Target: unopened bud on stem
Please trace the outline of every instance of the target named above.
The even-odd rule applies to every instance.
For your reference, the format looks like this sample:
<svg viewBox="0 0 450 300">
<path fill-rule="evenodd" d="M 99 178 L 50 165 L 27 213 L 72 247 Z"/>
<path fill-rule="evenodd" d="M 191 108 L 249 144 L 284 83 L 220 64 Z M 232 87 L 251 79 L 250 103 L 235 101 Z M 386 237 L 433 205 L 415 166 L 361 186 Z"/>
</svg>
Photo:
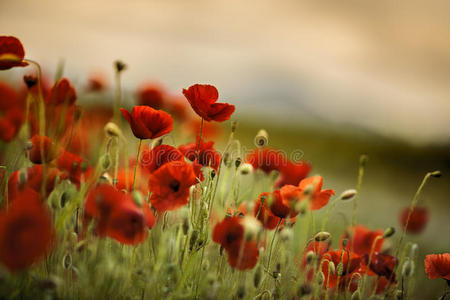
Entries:
<svg viewBox="0 0 450 300">
<path fill-rule="evenodd" d="M 354 198 L 356 196 L 357 192 L 355 189 L 349 189 L 345 191 L 340 195 L 340 199 L 343 200 L 350 200 Z"/>
<path fill-rule="evenodd" d="M 255 137 L 255 145 L 258 147 L 263 147 L 268 145 L 268 134 L 265 129 L 260 129 Z"/>
<path fill-rule="evenodd" d="M 332 235 L 328 232 L 322 231 L 324 232 L 321 232 L 317 233 L 314 237 L 315 241 L 320 242 L 327 241 L 331 236 Z"/>
</svg>

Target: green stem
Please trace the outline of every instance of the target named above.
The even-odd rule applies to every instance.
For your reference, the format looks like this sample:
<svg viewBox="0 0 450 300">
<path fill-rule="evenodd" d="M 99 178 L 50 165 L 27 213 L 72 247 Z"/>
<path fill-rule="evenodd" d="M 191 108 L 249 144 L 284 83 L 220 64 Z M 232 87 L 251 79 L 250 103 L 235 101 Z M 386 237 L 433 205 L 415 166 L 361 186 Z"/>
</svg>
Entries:
<svg viewBox="0 0 450 300">
<path fill-rule="evenodd" d="M 203 128 L 204 119 L 202 117 L 201 119 L 201 124 L 200 128 L 199 139 L 197 147 L 197 157 L 199 154 L 201 143 Z"/>
<path fill-rule="evenodd" d="M 134 170 L 133 181 L 132 190 L 134 191 L 135 186 L 136 176 L 137 167 L 139 163 L 140 151 L 141 149 L 142 139 L 140 139 L 139 142 L 137 153 L 137 154 Z"/>
<path fill-rule="evenodd" d="M 270 266 L 271 259 L 272 255 L 273 246 L 275 238 L 279 228 L 279 226 L 282 220 L 282 218 L 280 218 L 275 229 L 271 242 L 269 250 L 269 254 L 268 261 L 266 269 L 269 270 Z"/>
</svg>

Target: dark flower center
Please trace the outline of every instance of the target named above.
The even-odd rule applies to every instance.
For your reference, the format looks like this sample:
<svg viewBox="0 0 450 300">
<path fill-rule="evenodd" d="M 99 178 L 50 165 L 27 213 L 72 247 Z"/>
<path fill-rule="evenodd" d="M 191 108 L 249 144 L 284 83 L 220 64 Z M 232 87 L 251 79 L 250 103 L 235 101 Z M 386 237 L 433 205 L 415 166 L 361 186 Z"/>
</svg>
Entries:
<svg viewBox="0 0 450 300">
<path fill-rule="evenodd" d="M 178 180 L 174 180 L 170 182 L 169 186 L 174 192 L 178 192 L 180 188 L 180 182 Z"/>
</svg>

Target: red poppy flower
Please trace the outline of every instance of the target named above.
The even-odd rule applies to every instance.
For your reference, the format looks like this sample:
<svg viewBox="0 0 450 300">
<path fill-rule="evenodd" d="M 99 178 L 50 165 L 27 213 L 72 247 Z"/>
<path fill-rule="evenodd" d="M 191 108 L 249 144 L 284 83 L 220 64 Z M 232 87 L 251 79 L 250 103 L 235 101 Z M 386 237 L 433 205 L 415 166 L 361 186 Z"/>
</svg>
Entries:
<svg viewBox="0 0 450 300">
<path fill-rule="evenodd" d="M 178 149 L 168 145 L 159 145 L 150 150 L 144 150 L 140 161 L 140 165 L 150 173 L 156 171 L 160 167 L 166 163 L 173 161 L 183 161 L 183 155 Z"/>
<path fill-rule="evenodd" d="M 30 151 L 30 161 L 36 164 L 42 164 L 43 162 L 47 163 L 53 161 L 59 155 L 60 149 L 50 138 L 46 136 L 34 135 L 30 140 L 32 145 Z M 41 150 L 43 150 L 43 154 Z"/>
<path fill-rule="evenodd" d="M 255 149 L 247 155 L 246 162 L 251 164 L 254 169 L 259 169 L 263 171 L 267 174 L 274 170 L 280 170 L 281 167 L 287 164 L 287 159 L 283 153 L 277 150 L 269 148 L 259 148 Z"/>
<path fill-rule="evenodd" d="M 298 185 L 300 181 L 306 178 L 311 169 L 311 164 L 304 162 L 294 162 L 288 161 L 286 165 L 282 165 L 279 169 L 280 171 L 280 177 L 276 184 L 277 187 L 281 187 L 284 185 Z"/>
<path fill-rule="evenodd" d="M 121 169 L 118 171 L 117 178 L 116 189 L 121 190 L 125 190 L 129 192 L 132 192 L 132 188 L 134 176 L 134 168 L 130 166 L 131 167 L 127 169 L 129 170 Z M 147 183 L 140 179 L 148 178 L 145 176 L 141 175 L 137 174 L 139 175 L 136 175 L 135 190 L 139 190 L 143 195 L 147 195 L 149 191 Z"/>
<path fill-rule="evenodd" d="M 163 212 L 169 210 L 174 210 L 188 203 L 189 193 L 190 187 L 196 183 L 197 179 L 192 165 L 182 161 L 172 161 L 161 166 L 160 168 L 150 175 L 149 184 L 149 188 L 152 193 L 150 199 L 152 206 L 159 212 Z"/>
<path fill-rule="evenodd" d="M 144 106 L 148 106 L 154 109 L 159 109 L 163 107 L 165 94 L 163 87 L 157 84 L 153 83 L 144 83 L 138 90 L 137 95 L 138 101 L 138 105 Z"/>
<path fill-rule="evenodd" d="M 346 248 L 346 249 L 354 252 L 359 255 L 371 254 L 370 253 L 374 245 L 373 251 L 380 252 L 384 241 L 384 239 L 380 238 L 375 242 L 376 239 L 383 236 L 383 230 L 376 230 L 372 231 L 365 227 L 366 226 L 358 225 L 353 229 L 349 227 L 348 231 L 341 237 L 349 239 Z M 354 235 L 352 239 L 351 233 Z"/>
<path fill-rule="evenodd" d="M 335 266 L 335 271 L 341 261 L 343 266 L 343 271 L 342 275 L 340 279 L 340 285 L 346 286 L 346 282 L 350 279 L 352 274 L 358 270 L 362 262 L 361 257 L 351 252 L 340 250 L 326 252 L 322 257 L 322 271 L 324 275 L 324 281 L 323 286 L 328 288 L 332 288 L 336 287 L 337 283 L 337 272 L 331 273 L 329 267 L 329 262 L 333 262 Z"/>
<path fill-rule="evenodd" d="M 244 228 L 244 218 L 236 216 L 227 218 L 216 224 L 213 230 L 212 237 L 213 241 L 219 244 L 227 251 L 229 264 L 233 267 L 239 270 L 244 270 L 253 268 L 257 263 L 259 252 L 256 242 L 252 240 L 248 241 L 244 239 L 245 226 Z"/>
<path fill-rule="evenodd" d="M 214 141 L 207 142 L 201 141 L 200 144 L 199 150 L 197 153 L 198 143 L 198 138 L 196 143 L 191 143 L 184 145 L 179 146 L 178 148 L 185 157 L 191 161 L 197 160 L 197 162 L 206 167 L 211 167 L 217 171 L 220 165 L 221 159 L 221 155 L 213 148 L 214 144 Z"/>
<path fill-rule="evenodd" d="M 289 216 L 294 218 L 299 212 L 296 204 L 301 201 L 302 201 L 303 197 L 302 191 L 296 186 L 290 185 L 285 185 L 279 190 L 274 191 L 272 194 L 273 198 L 270 207 L 270 209 L 274 215 L 281 218 L 285 218 Z"/>
<path fill-rule="evenodd" d="M 43 259 L 51 249 L 53 243 L 54 232 L 50 213 L 46 207 L 40 200 L 38 194 L 34 191 L 30 189 L 25 189 L 14 198 L 8 210 L 0 213 L 0 260 L 9 270 L 13 272 L 22 270 Z"/>
<path fill-rule="evenodd" d="M 425 264 L 425 271 L 430 279 L 442 278 L 448 281 L 450 280 L 450 253 L 444 253 L 442 254 L 433 254 L 427 255 L 424 262 Z"/>
<path fill-rule="evenodd" d="M 147 222 L 142 208 L 136 205 L 132 198 L 129 194 L 123 194 L 121 201 L 114 206 L 108 218 L 107 223 L 106 234 L 112 238 L 123 244 L 134 245 L 138 244 L 144 241 L 147 236 Z M 152 214 L 150 210 L 147 211 Z"/>
<path fill-rule="evenodd" d="M 370 270 L 379 276 L 383 276 L 390 280 L 395 281 L 395 275 L 394 270 L 399 260 L 395 257 L 387 254 L 383 254 L 378 252 L 374 252 L 370 260 L 370 264 L 369 266 Z M 365 264 L 367 265 L 369 261 L 369 254 L 366 253 L 364 256 Z"/>
<path fill-rule="evenodd" d="M 267 204 L 268 200 L 269 202 L 270 193 L 262 193 L 259 197 L 257 201 L 255 202 L 254 211 L 254 216 L 262 223 L 264 228 L 270 230 L 271 230 L 275 229 L 277 225 L 280 221 L 280 218 L 275 215 L 270 209 Z"/>
<path fill-rule="evenodd" d="M 22 44 L 18 38 L 11 36 L 0 36 L 0 70 L 6 70 L 10 69 L 14 67 L 21 67 L 29 65 L 24 61 L 25 52 Z"/>
<path fill-rule="evenodd" d="M 231 115 L 235 110 L 235 106 L 227 103 L 216 103 L 219 97 L 217 89 L 211 85 L 207 85 L 195 84 L 187 89 L 183 89 L 183 93 L 189 102 L 194 111 L 202 118 L 207 121 L 213 121 L 222 122 L 229 119 Z"/>
<path fill-rule="evenodd" d="M 427 207 L 415 207 L 411 214 L 406 231 L 409 233 L 418 234 L 422 232 L 425 228 L 428 222 L 429 218 L 429 212 Z M 410 211 L 410 207 L 405 207 L 402 211 L 400 215 L 400 223 L 403 229 L 405 228 L 408 217 Z"/>
<path fill-rule="evenodd" d="M 153 139 L 162 136 L 171 132 L 173 128 L 173 120 L 171 116 L 167 113 L 163 111 L 154 109 L 150 107 L 146 106 L 135 106 L 132 110 L 131 115 L 126 109 L 121 109 L 122 113 L 129 123 L 133 133 L 137 138 L 142 139 Z"/>
<path fill-rule="evenodd" d="M 16 197 L 16 195 L 26 188 L 30 188 L 39 193 L 41 192 L 41 188 L 43 183 L 43 169 L 42 165 L 34 165 L 26 169 L 26 181 L 22 183 L 19 182 L 19 175 L 20 171 L 18 170 L 11 174 L 8 183 L 8 197 L 11 199 Z M 54 168 L 49 168 L 47 171 L 46 186 L 45 190 L 47 196 L 53 191 L 57 178 L 65 179 L 65 176 L 58 169 Z"/>
<path fill-rule="evenodd" d="M 67 178 L 73 183 L 78 186 L 79 186 L 82 180 L 82 176 L 83 174 L 87 176 L 89 170 L 86 166 L 86 162 L 80 157 L 74 154 L 67 151 L 64 151 L 58 158 L 56 161 L 56 164 L 59 169 L 67 174 Z"/>
<path fill-rule="evenodd" d="M 305 191 L 312 187 L 312 191 L 310 197 L 310 210 L 317 210 L 321 208 L 327 204 L 331 196 L 335 194 L 335 191 L 331 189 L 322 190 L 323 178 L 320 176 L 314 176 L 301 180 L 299 184 L 299 188 L 303 191 Z"/>
<path fill-rule="evenodd" d="M 25 116 L 24 102 L 20 98 L 18 93 L 9 85 L 5 83 L 0 82 L 0 140 L 7 142 L 11 141 L 15 137 L 23 123 Z"/>
<path fill-rule="evenodd" d="M 50 91 L 49 95 L 46 99 L 46 105 L 65 105 L 69 106 L 75 103 L 77 98 L 77 94 L 75 89 L 67 78 L 62 78 L 55 83 Z"/>
<path fill-rule="evenodd" d="M 100 92 L 104 90 L 107 86 L 107 81 L 105 77 L 102 73 L 92 73 L 88 78 L 87 83 L 86 90 L 90 92 Z"/>
</svg>

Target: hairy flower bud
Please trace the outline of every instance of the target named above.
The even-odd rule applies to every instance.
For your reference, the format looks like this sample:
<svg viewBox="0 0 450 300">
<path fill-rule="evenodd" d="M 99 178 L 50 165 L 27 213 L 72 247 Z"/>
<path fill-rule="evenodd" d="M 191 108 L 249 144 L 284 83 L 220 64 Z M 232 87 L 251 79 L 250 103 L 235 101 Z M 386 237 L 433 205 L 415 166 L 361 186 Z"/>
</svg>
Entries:
<svg viewBox="0 0 450 300">
<path fill-rule="evenodd" d="M 239 168 L 239 171 L 241 175 L 246 175 L 252 172 L 253 172 L 253 168 L 251 164 L 247 163 L 243 163 L 245 164 L 241 164 Z"/>
<path fill-rule="evenodd" d="M 241 165 L 242 160 L 239 156 L 235 161 L 235 167 L 238 168 L 239 168 L 240 164 Z"/>
<path fill-rule="evenodd" d="M 340 199 L 343 200 L 350 200 L 354 198 L 356 196 L 357 192 L 355 189 L 349 189 L 345 191 L 340 195 Z"/>
<path fill-rule="evenodd" d="M 120 129 L 116 124 L 112 122 L 109 122 L 105 125 L 104 129 L 105 133 L 109 136 L 112 137 L 122 137 L 123 135 L 122 131 Z"/>
<path fill-rule="evenodd" d="M 395 233 L 395 228 L 393 227 L 390 227 L 386 228 L 386 229 L 383 234 L 383 238 L 388 238 L 394 235 Z"/>
<path fill-rule="evenodd" d="M 320 287 L 322 285 L 325 279 L 324 273 L 321 271 L 317 273 L 317 278 L 316 276 L 317 283 Z"/>
<path fill-rule="evenodd" d="M 408 259 L 403 263 L 402 270 L 402 276 L 407 277 L 411 277 L 414 273 L 415 266 L 414 261 Z"/>
<path fill-rule="evenodd" d="M 101 158 L 101 164 L 104 171 L 108 170 L 111 164 L 111 160 L 110 155 L 109 153 L 105 153 Z"/>
<path fill-rule="evenodd" d="M 325 231 L 317 233 L 314 237 L 315 241 L 319 242 L 328 241 L 326 240 L 330 239 L 331 235 L 329 232 L 323 232 Z"/>
</svg>

